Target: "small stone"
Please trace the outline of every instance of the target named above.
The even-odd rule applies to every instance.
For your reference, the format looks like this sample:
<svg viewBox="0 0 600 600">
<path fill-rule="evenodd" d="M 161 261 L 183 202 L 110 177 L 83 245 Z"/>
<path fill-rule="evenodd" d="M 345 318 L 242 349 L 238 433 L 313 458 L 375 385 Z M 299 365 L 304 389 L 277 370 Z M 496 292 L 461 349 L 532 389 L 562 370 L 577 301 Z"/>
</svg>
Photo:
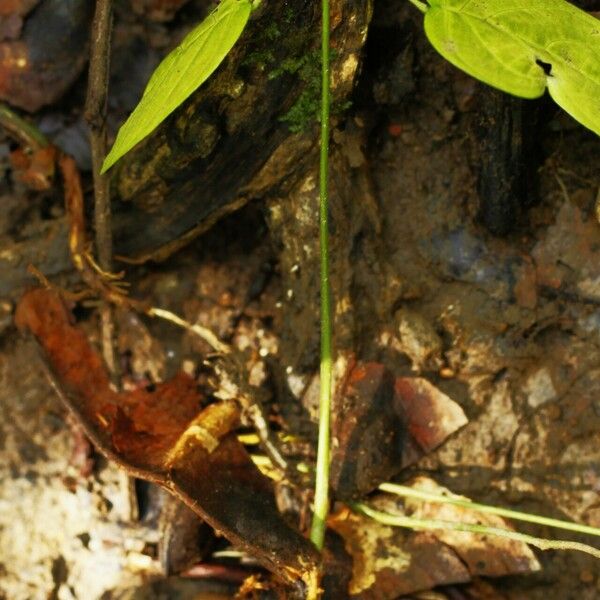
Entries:
<svg viewBox="0 0 600 600">
<path fill-rule="evenodd" d="M 438 370 L 442 365 L 441 355 L 442 347 L 442 341 L 432 325 L 427 319 L 417 312 L 403 308 L 396 312 L 395 318 L 397 322 L 402 351 L 407 354 L 413 363 L 413 369 L 419 371 L 423 369 L 432 370 Z"/>
<path fill-rule="evenodd" d="M 524 386 L 524 391 L 526 392 L 528 404 L 534 409 L 556 398 L 556 391 L 554 387 L 550 373 L 545 367 L 536 371 L 531 375 L 527 379 Z"/>
</svg>

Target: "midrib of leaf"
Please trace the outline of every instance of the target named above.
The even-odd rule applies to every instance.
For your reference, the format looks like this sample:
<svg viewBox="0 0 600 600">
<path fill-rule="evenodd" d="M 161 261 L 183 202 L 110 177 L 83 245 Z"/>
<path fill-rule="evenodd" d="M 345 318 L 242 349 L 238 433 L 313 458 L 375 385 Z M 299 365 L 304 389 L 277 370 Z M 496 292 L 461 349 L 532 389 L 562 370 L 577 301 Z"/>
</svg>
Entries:
<svg viewBox="0 0 600 600">
<path fill-rule="evenodd" d="M 199 38 L 206 37 L 219 23 L 218 17 L 222 11 L 220 5 L 214 12 L 208 15 L 207 20 L 210 20 L 205 30 L 193 32 L 191 37 L 185 37 L 181 45 L 173 50 L 171 57 L 173 59 L 187 51 L 190 46 L 194 46 Z M 160 64 L 157 70 L 150 79 L 142 96 L 142 99 L 151 92 L 153 91 L 156 86 L 161 84 L 158 77 L 164 74 Z M 196 53 L 196 58 L 203 53 L 206 45 L 206 41 L 204 41 L 201 48 Z M 180 82 L 183 77 L 180 77 L 179 80 Z M 186 73 L 190 69 L 186 69 Z"/>
<path fill-rule="evenodd" d="M 204 54 L 207 43 L 203 42 L 201 46 L 199 46 L 194 56 L 194 61 L 184 70 L 182 70 L 181 74 L 178 79 L 178 83 L 184 80 L 184 79 L 194 67 L 194 63 L 196 61 Z M 168 92 L 167 101 L 171 101 L 173 96 L 176 93 L 174 88 Z M 213 30 L 215 26 L 214 24 L 209 30 Z"/>
<path fill-rule="evenodd" d="M 475 37 L 479 40 L 486 49 L 489 54 L 496 60 L 502 64 L 507 70 L 512 72 L 519 77 L 524 76 L 519 70 L 515 69 L 509 64 L 503 58 L 498 56 L 499 55 L 492 50 L 494 50 L 493 46 L 491 48 L 485 44 L 476 26 L 474 28 L 472 23 L 467 22 L 466 24 L 470 29 Z M 506 33 L 502 29 L 494 28 L 495 29 L 504 33 Z M 529 44 L 523 43 L 524 46 L 529 47 L 531 46 Z M 521 42 L 523 41 L 518 38 L 514 38 Z"/>
</svg>

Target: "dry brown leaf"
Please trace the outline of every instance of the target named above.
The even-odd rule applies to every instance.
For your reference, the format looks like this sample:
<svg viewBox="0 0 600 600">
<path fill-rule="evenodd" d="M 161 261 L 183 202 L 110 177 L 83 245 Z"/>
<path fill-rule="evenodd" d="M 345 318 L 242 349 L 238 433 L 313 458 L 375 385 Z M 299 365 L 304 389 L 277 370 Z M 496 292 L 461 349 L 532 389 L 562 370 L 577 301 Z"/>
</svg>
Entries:
<svg viewBox="0 0 600 600">
<path fill-rule="evenodd" d="M 31 332 L 40 344 L 51 380 L 60 397 L 101 452 L 135 476 L 158 483 L 185 502 L 192 510 L 238 547 L 256 558 L 285 581 L 291 582 L 315 570 L 319 557 L 314 547 L 283 520 L 277 509 L 270 482 L 261 475 L 232 431 L 240 418 L 237 404 L 229 401 L 203 407 L 194 380 L 183 373 L 149 391 L 142 389 L 118 394 L 111 388 L 107 371 L 99 355 L 90 345 L 84 333 L 72 323 L 72 317 L 56 291 L 37 289 L 26 293 L 17 307 L 15 320 L 20 329 Z"/>
<path fill-rule="evenodd" d="M 512 574 L 528 573 L 538 571 L 541 567 L 535 555 L 528 545 L 523 542 L 508 539 L 501 537 L 446 530 L 447 531 L 435 531 L 435 537 L 452 548 L 466 565 L 473 576 L 500 576 Z M 495 515 L 484 514 L 449 504 L 428 503 L 407 498 L 406 508 L 414 518 L 458 522 L 514 530 L 505 519 Z M 456 496 L 433 480 L 425 477 L 419 477 L 411 485 L 417 489 L 440 495 Z"/>
<path fill-rule="evenodd" d="M 392 600 L 402 595 L 432 588 L 438 585 L 466 582 L 470 580 L 469 572 L 455 553 L 430 533 L 409 531 L 404 529 L 383 525 L 367 517 L 344 510 L 330 519 L 329 525 L 344 538 L 346 550 L 353 558 L 352 579 L 349 588 L 349 595 L 360 600 Z"/>
</svg>

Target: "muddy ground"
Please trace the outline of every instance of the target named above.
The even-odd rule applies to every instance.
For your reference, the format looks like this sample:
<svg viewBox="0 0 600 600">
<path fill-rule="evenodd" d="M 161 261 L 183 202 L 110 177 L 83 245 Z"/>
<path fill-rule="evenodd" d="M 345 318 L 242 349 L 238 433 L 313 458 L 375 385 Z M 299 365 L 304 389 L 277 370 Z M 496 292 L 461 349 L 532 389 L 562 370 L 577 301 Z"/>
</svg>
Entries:
<svg viewBox="0 0 600 600">
<path fill-rule="evenodd" d="M 493 222 L 484 221 L 478 182 L 486 158 L 481 149 L 489 132 L 480 128 L 484 106 L 498 98 L 448 65 L 428 46 L 413 8 L 377 3 L 363 67 L 352 106 L 333 132 L 332 275 L 336 313 L 336 350 L 351 350 L 362 360 L 383 362 L 395 375 L 421 374 L 459 404 L 470 422 L 437 450 L 400 475 L 399 482 L 424 473 L 454 491 L 480 501 L 600 526 L 600 273 L 599 172 L 600 140 L 543 99 L 536 103 L 535 149 L 526 159 L 527 195 L 509 208 L 510 231 L 495 235 Z M 0 594 L 7 598 L 193 598 L 202 590 L 228 597 L 237 584 L 190 579 L 162 580 L 158 556 L 160 495 L 145 484 L 137 484 L 92 450 L 56 398 L 39 368 L 33 344 L 19 336 L 10 320 L 19 289 L 3 299 L 0 365 L 0 444 Z M 253 381 L 269 389 L 271 422 L 314 440 L 314 409 L 308 389 L 318 366 L 316 172 L 312 169 L 285 198 L 273 193 L 250 203 L 164 263 L 129 268 L 127 275 L 134 295 L 208 326 L 239 348 L 251 351 Z M 158 382 L 184 365 L 187 372 L 196 370 L 209 348 L 169 326 L 122 313 L 118 318 L 120 360 L 136 381 Z M 536 552 L 543 569 L 533 574 L 487 580 L 489 598 L 592 599 L 600 595 L 598 563 L 578 553 Z M 15 234 L 15 214 L 32 229 L 62 211 L 54 195 L 28 192 L 11 178 L 4 142 L 2 200 L 8 206 L 27 201 L 5 217 L 4 240 Z M 78 311 L 92 339 L 98 339 L 96 310 L 87 307 Z M 439 589 L 437 598 L 471 597 L 468 586 Z M 524 525 L 521 530 L 541 535 L 553 535 L 548 529 Z M 57 279 L 64 286 L 77 278 L 68 272 Z"/>
</svg>

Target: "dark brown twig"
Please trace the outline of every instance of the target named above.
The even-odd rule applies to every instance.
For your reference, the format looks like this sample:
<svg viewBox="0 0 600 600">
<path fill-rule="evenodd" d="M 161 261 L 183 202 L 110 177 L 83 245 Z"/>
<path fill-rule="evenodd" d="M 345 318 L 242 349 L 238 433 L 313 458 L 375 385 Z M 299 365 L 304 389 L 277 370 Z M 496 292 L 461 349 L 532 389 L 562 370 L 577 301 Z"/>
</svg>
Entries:
<svg viewBox="0 0 600 600">
<path fill-rule="evenodd" d="M 96 250 L 100 269 L 106 273 L 112 270 L 112 234 L 109 177 L 101 172 L 102 164 L 107 152 L 107 141 L 106 122 L 110 45 L 112 22 L 112 0 L 97 0 L 92 32 L 89 73 L 85 112 L 85 116 L 90 128 L 90 133 L 94 186 L 94 210 Z M 101 308 L 102 332 L 102 343 L 104 358 L 111 373 L 116 373 L 117 367 L 113 343 L 114 339 L 114 326 L 111 307 L 107 302 Z"/>
</svg>

